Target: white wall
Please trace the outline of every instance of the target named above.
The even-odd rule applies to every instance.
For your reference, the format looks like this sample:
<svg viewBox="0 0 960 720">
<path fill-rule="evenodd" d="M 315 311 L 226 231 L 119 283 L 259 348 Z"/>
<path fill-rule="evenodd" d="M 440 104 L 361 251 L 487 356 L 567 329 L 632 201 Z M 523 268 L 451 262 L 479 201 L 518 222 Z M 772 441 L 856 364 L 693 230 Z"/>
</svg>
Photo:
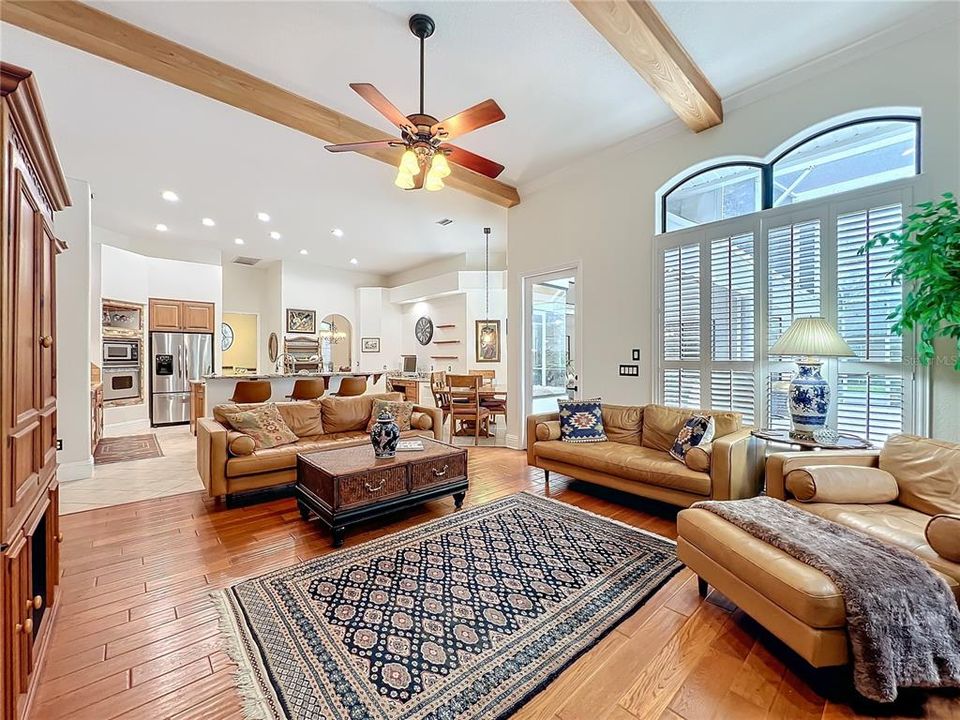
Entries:
<svg viewBox="0 0 960 720">
<path fill-rule="evenodd" d="M 215 328 L 219 328 L 222 316 L 222 277 L 219 265 L 151 257 L 107 244 L 101 246 L 101 297 L 143 304 L 145 308 L 143 345 L 144 349 L 143 372 L 149 373 L 149 347 L 148 340 L 149 312 L 147 307 L 149 298 L 167 298 L 215 303 Z M 145 397 L 145 402 L 139 405 L 105 408 L 105 425 L 148 420 L 148 402 Z M 116 241 L 117 235 L 95 227 L 94 236 L 104 241 Z M 214 368 L 221 367 L 220 342 L 214 342 Z M 147 376 L 143 379 L 145 394 L 149 392 L 149 382 Z"/>
<path fill-rule="evenodd" d="M 643 403 L 651 401 L 654 377 L 652 276 L 655 192 L 668 180 L 693 164 L 727 156 L 763 156 L 788 138 L 821 121 L 865 108 L 922 107 L 923 116 L 923 179 L 928 198 L 960 186 L 960 41 L 960 28 L 955 18 L 918 37 L 909 37 L 904 28 L 893 28 L 888 36 L 874 40 L 872 54 L 863 42 L 847 55 L 834 55 L 726 102 L 726 116 L 723 125 L 695 135 L 674 124 L 595 155 L 523 191 L 523 203 L 509 211 L 509 315 L 520 330 L 522 275 L 581 262 L 583 353 L 580 365 L 582 394 L 621 403 Z M 960 441 L 960 374 L 952 371 L 952 360 L 933 369 L 932 435 Z M 520 387 L 520 331 L 509 335 L 511 387 Z M 641 377 L 620 378 L 617 369 L 635 347 L 642 349 Z M 518 427 L 519 403 L 511 403 L 511 427 Z"/>
<path fill-rule="evenodd" d="M 92 476 L 93 464 L 91 453 L 90 351 L 92 315 L 88 301 L 91 295 L 91 197 L 89 183 L 71 178 L 67 182 L 73 205 L 56 215 L 56 235 L 67 243 L 68 250 L 58 257 L 56 277 L 57 369 L 57 432 L 64 448 L 56 454 L 60 467 L 59 476 L 62 482 Z M 99 327 L 99 308 L 96 315 Z"/>
</svg>

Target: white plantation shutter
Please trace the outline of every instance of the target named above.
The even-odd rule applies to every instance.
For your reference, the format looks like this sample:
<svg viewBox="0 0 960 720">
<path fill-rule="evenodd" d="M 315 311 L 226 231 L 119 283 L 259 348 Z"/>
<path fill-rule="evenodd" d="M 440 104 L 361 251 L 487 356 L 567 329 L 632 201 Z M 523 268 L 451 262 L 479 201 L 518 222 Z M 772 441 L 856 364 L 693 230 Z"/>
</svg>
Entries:
<svg viewBox="0 0 960 720">
<path fill-rule="evenodd" d="M 668 360 L 698 360 L 700 355 L 700 266 L 698 245 L 686 245 L 665 251 L 663 261 L 663 359 Z"/>
<path fill-rule="evenodd" d="M 714 361 L 754 360 L 754 237 L 752 233 L 737 236 L 712 240 L 711 247 L 711 356 Z"/>
<path fill-rule="evenodd" d="M 662 399 L 664 404 L 673 406 L 697 408 L 701 408 L 701 387 L 699 370 L 683 368 L 665 368 L 663 372 L 663 388 Z"/>
<path fill-rule="evenodd" d="M 788 405 L 789 397 L 788 388 L 794 373 L 790 371 L 772 371 L 767 374 L 766 380 L 767 388 L 766 404 L 767 412 L 767 427 L 779 429 L 789 429 L 791 425 L 791 418 Z"/>
<path fill-rule="evenodd" d="M 835 402 L 837 413 L 837 428 L 841 431 L 851 432 L 862 436 L 873 442 L 884 442 L 888 436 L 903 431 L 904 380 L 901 375 L 880 375 L 869 373 L 856 374 L 839 372 Z"/>
<path fill-rule="evenodd" d="M 730 410 L 742 413 L 744 424 L 753 424 L 755 417 L 755 377 L 753 371 L 713 370 L 710 375 L 711 385 L 711 397 L 708 409 L 723 410 Z"/>
<path fill-rule="evenodd" d="M 767 233 L 768 278 L 767 317 L 768 321 L 767 334 L 768 347 L 773 345 L 790 326 L 794 319 L 801 317 L 813 317 L 821 315 L 821 264 L 820 259 L 821 231 L 819 218 L 772 228 Z"/>
</svg>

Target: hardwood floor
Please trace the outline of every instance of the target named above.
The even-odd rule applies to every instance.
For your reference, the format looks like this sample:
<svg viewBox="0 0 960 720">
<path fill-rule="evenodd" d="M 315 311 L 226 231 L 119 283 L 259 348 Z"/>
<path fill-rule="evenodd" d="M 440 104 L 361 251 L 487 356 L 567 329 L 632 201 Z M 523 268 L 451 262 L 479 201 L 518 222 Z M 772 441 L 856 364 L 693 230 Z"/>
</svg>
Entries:
<svg viewBox="0 0 960 720">
<path fill-rule="evenodd" d="M 220 647 L 216 615 L 207 595 L 213 589 L 333 551 L 328 534 L 316 525 L 303 523 L 292 499 L 227 510 L 209 501 L 200 492 L 71 514 L 62 518 L 62 603 L 31 715 L 32 719 L 108 720 L 112 718 L 241 719 L 242 713 L 232 676 L 233 666 Z M 648 602 L 575 663 L 513 717 L 528 720 L 595 720 L 745 718 L 960 717 L 960 694 L 906 692 L 893 708 L 847 704 L 852 696 L 842 675 L 816 673 L 714 591 L 705 602 L 698 596 L 695 576 L 683 569 Z M 471 485 L 465 505 L 476 505 L 522 490 L 545 493 L 542 471 L 527 467 L 525 454 L 505 448 L 469 448 Z M 548 495 L 665 536 L 675 537 L 674 510 L 552 476 Z M 449 498 L 398 514 L 388 526 L 365 525 L 347 535 L 348 546 L 452 512 Z"/>
</svg>

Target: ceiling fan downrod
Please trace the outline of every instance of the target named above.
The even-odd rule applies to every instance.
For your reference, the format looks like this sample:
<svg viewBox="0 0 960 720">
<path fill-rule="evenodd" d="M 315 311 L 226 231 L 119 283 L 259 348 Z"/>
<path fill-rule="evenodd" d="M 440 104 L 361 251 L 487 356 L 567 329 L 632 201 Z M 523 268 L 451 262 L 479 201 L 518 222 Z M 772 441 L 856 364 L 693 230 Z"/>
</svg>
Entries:
<svg viewBox="0 0 960 720">
<path fill-rule="evenodd" d="M 415 14 L 409 18 L 409 27 L 411 31 L 420 41 L 420 115 L 424 115 L 424 89 L 425 67 L 425 39 L 431 36 L 435 30 L 435 24 L 431 17 L 424 14 Z"/>
</svg>

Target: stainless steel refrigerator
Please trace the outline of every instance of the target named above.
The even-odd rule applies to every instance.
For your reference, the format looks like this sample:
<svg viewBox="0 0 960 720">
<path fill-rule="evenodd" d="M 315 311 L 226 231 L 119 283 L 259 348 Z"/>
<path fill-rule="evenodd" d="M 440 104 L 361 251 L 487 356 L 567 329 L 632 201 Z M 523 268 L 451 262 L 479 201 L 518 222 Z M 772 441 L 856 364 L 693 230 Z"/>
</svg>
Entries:
<svg viewBox="0 0 960 720">
<path fill-rule="evenodd" d="M 213 371 L 213 347 L 211 334 L 169 332 L 154 332 L 150 334 L 151 360 L 151 425 L 161 425 L 187 423 L 190 417 L 190 380 L 201 380 Z"/>
</svg>

